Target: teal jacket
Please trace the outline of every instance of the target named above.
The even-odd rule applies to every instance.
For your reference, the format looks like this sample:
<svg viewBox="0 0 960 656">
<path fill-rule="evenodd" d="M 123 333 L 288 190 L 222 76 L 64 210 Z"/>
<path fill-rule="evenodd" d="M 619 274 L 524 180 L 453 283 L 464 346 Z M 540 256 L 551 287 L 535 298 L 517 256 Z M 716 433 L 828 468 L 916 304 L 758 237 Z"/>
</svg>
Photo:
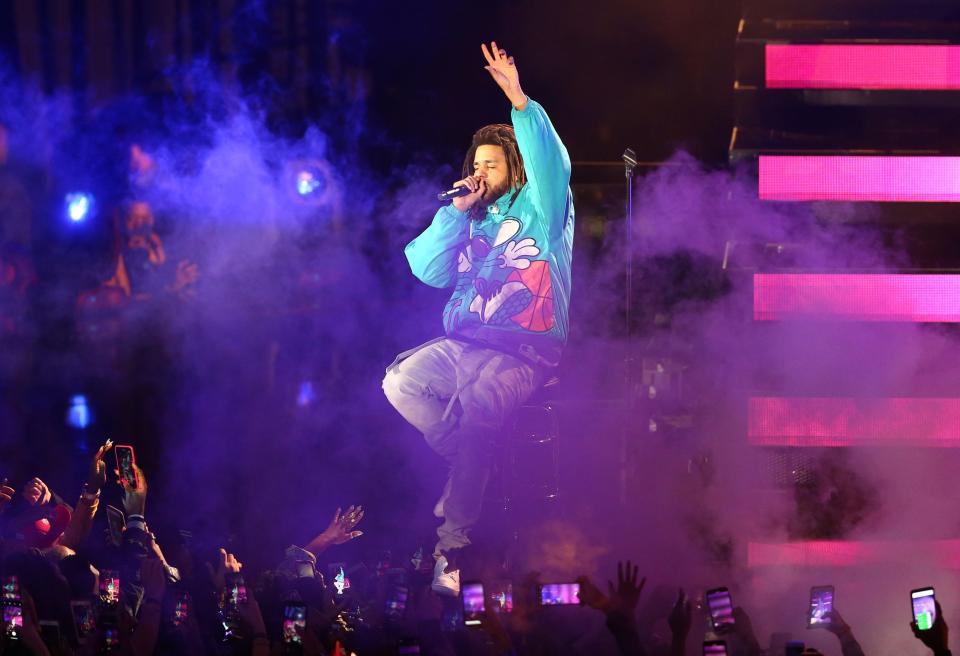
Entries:
<svg viewBox="0 0 960 656">
<path fill-rule="evenodd" d="M 527 360 L 550 366 L 557 365 L 568 334 L 574 211 L 569 183 L 571 170 L 568 153 L 542 107 L 531 99 L 522 112 L 513 108 L 511 117 L 528 182 L 518 191 L 513 189 L 488 206 L 483 219 L 474 221 L 451 205 L 440 208 L 429 227 L 407 245 L 404 251 L 414 275 L 424 283 L 439 288 L 454 287 L 442 316 L 447 337 L 460 338 L 517 354 Z"/>
</svg>

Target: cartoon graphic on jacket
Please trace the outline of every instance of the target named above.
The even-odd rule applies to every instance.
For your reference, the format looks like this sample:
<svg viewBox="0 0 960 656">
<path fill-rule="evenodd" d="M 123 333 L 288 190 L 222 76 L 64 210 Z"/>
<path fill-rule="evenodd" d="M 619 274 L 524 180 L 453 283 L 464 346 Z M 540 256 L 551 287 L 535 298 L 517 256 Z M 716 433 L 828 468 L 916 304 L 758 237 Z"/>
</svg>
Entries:
<svg viewBox="0 0 960 656">
<path fill-rule="evenodd" d="M 542 107 L 531 99 L 522 111 L 512 109 L 512 120 L 527 179 L 519 193 L 513 188 L 487 207 L 483 220 L 473 220 L 450 204 L 439 209 L 430 226 L 406 246 L 405 252 L 413 274 L 429 286 L 455 288 L 442 314 L 446 336 L 480 342 L 545 365 L 557 365 L 568 334 L 574 212 L 570 187 L 570 163 L 568 154 Z"/>
</svg>

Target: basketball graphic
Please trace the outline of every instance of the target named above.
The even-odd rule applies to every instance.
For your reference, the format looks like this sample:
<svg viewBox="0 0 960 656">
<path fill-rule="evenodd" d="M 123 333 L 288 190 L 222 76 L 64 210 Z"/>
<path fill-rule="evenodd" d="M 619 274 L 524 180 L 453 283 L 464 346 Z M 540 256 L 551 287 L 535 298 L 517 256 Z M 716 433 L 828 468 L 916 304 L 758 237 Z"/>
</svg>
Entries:
<svg viewBox="0 0 960 656">
<path fill-rule="evenodd" d="M 515 281 L 521 282 L 532 292 L 532 299 L 523 310 L 512 316 L 511 320 L 525 329 L 536 332 L 545 332 L 551 329 L 554 323 L 552 286 L 548 261 L 536 260 L 526 269 L 518 269 L 511 272 L 507 279 L 508 282 Z"/>
</svg>

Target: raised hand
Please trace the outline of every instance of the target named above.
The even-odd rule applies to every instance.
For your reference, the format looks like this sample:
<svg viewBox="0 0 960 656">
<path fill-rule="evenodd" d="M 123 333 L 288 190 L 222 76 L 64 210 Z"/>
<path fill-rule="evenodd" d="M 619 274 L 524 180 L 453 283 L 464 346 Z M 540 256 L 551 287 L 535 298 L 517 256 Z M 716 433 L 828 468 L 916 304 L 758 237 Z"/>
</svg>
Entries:
<svg viewBox="0 0 960 656">
<path fill-rule="evenodd" d="M 137 475 L 138 486 L 134 487 L 124 480 L 120 478 L 119 470 L 114 470 L 118 478 L 118 483 L 123 489 L 123 503 L 125 512 L 129 515 L 144 515 L 145 507 L 145 501 L 148 490 L 147 482 L 143 472 L 138 465 L 133 464 L 133 468 Z"/>
<path fill-rule="evenodd" d="M 580 587 L 579 594 L 580 604 L 592 608 L 606 612 L 609 607 L 610 601 L 596 585 L 586 576 L 580 576 L 576 580 Z"/>
<path fill-rule="evenodd" d="M 680 588 L 677 599 L 668 618 L 668 623 L 675 641 L 678 640 L 685 641 L 690 631 L 692 623 L 692 604 Z"/>
<path fill-rule="evenodd" d="M 107 468 L 104 460 L 104 456 L 107 451 L 112 448 L 113 442 L 108 439 L 96 452 L 91 462 L 86 481 L 87 491 L 92 494 L 102 489 L 106 483 L 107 477 Z"/>
<path fill-rule="evenodd" d="M 327 528 L 307 545 L 306 549 L 316 555 L 329 546 L 342 544 L 363 535 L 363 531 L 353 530 L 356 525 L 362 520 L 364 513 L 362 506 L 355 506 L 351 505 L 346 512 L 341 513 L 341 508 L 337 508 L 334 516 Z"/>
<path fill-rule="evenodd" d="M 520 86 L 519 75 L 513 57 L 508 55 L 506 51 L 498 47 L 494 40 L 488 49 L 486 44 L 481 45 L 482 51 L 487 64 L 484 68 L 488 71 L 493 79 L 504 92 L 513 105 L 520 111 L 525 107 L 527 99 Z"/>
<path fill-rule="evenodd" d="M 944 619 L 942 610 L 938 601 L 935 601 L 935 610 L 936 616 L 933 624 L 931 628 L 926 630 L 920 630 L 915 620 L 910 623 L 910 627 L 916 638 L 933 651 L 936 656 L 948 652 L 948 628 Z"/>
<path fill-rule="evenodd" d="M 15 493 L 15 489 L 8 485 L 8 482 L 5 478 L 3 482 L 0 486 L 0 513 L 4 509 L 7 504 L 11 501 Z"/>
<path fill-rule="evenodd" d="M 22 493 L 25 500 L 31 505 L 43 505 L 49 502 L 52 498 L 52 494 L 44 482 L 40 479 L 35 477 L 28 482 L 24 488 Z"/>
<path fill-rule="evenodd" d="M 219 593 L 223 591 L 226 587 L 226 577 L 228 573 L 233 574 L 239 573 L 243 565 L 232 553 L 227 552 L 224 548 L 219 548 L 218 561 L 215 568 L 208 562 L 205 564 L 212 583 L 215 589 Z"/>
<path fill-rule="evenodd" d="M 641 592 L 646 582 L 645 577 L 638 582 L 638 566 L 633 566 L 629 559 L 625 565 L 622 561 L 618 563 L 617 587 L 615 588 L 612 582 L 608 582 L 608 595 L 610 602 L 610 612 L 615 612 L 632 615 L 638 603 Z"/>
</svg>

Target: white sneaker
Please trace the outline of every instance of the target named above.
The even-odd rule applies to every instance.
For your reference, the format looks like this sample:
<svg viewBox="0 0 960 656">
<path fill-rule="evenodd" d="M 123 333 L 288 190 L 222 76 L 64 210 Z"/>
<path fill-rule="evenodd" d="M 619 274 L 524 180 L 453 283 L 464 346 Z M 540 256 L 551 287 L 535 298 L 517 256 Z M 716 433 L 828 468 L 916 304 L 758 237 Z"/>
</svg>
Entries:
<svg viewBox="0 0 960 656">
<path fill-rule="evenodd" d="M 439 519 L 444 519 L 444 506 L 447 499 L 449 498 L 452 484 L 452 479 L 448 478 L 441 496 L 434 506 L 433 515 Z"/>
<path fill-rule="evenodd" d="M 434 578 L 431 587 L 433 591 L 440 595 L 454 597 L 458 596 L 460 592 L 460 575 L 459 570 L 454 570 L 448 573 L 444 571 L 449 563 L 445 557 L 440 556 L 437 560 L 434 572 Z"/>
</svg>

